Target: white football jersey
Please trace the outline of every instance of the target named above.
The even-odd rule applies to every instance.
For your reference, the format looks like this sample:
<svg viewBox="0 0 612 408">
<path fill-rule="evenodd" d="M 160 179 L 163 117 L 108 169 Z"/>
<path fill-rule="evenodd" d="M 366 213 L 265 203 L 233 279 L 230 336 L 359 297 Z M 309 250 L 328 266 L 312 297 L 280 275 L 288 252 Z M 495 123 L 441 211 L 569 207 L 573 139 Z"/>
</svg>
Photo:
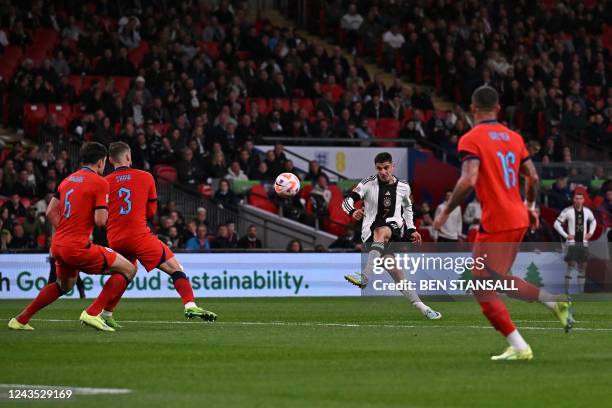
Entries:
<svg viewBox="0 0 612 408">
<path fill-rule="evenodd" d="M 412 205 L 410 198 L 411 190 L 408 182 L 394 178 L 395 182 L 391 184 L 381 183 L 376 175 L 374 175 L 360 181 L 358 184 L 344 200 L 342 204 L 343 209 L 347 214 L 351 215 L 355 209 L 354 204 L 360 200 L 364 201 L 364 214 L 362 229 L 362 239 L 365 243 L 370 237 L 375 228 L 386 225 L 395 225 L 401 230 L 402 236 L 404 231 L 404 226 L 409 229 L 414 229 Z"/>
</svg>

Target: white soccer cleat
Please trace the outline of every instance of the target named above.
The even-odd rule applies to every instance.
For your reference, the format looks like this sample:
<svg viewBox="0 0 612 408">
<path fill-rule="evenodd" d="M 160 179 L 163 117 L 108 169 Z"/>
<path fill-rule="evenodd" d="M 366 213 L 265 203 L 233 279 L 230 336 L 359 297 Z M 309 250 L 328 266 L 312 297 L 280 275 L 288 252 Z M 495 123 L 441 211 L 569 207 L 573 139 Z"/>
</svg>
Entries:
<svg viewBox="0 0 612 408">
<path fill-rule="evenodd" d="M 442 314 L 430 308 L 427 308 L 423 313 L 424 316 L 429 320 L 438 320 L 442 318 Z"/>
</svg>

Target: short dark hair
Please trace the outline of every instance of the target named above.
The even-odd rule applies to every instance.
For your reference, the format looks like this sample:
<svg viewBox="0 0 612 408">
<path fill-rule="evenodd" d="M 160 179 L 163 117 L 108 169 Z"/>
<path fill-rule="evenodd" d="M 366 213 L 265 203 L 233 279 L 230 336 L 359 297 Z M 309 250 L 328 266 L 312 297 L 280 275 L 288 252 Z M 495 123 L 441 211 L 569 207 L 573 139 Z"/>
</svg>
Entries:
<svg viewBox="0 0 612 408">
<path fill-rule="evenodd" d="M 100 160 L 107 156 L 107 150 L 105 146 L 100 143 L 96 142 L 86 142 L 81 148 L 79 153 L 82 164 L 86 165 L 95 164 Z"/>
<path fill-rule="evenodd" d="M 584 198 L 584 193 L 581 191 L 578 191 L 574 192 L 574 197 L 579 196 L 583 196 Z"/>
<path fill-rule="evenodd" d="M 374 161 L 375 164 L 387 162 L 391 162 L 392 164 L 392 157 L 390 153 L 386 152 L 381 152 L 376 155 Z"/>
<path fill-rule="evenodd" d="M 473 92 L 472 97 L 472 103 L 477 109 L 481 111 L 488 112 L 493 111 L 499 102 L 499 96 L 497 91 L 493 88 L 487 85 L 483 85 L 478 88 Z"/>
<path fill-rule="evenodd" d="M 131 150 L 128 144 L 122 141 L 118 141 L 116 142 L 112 142 L 109 146 L 109 157 L 114 161 L 118 161 L 120 160 L 122 155 Z"/>
</svg>

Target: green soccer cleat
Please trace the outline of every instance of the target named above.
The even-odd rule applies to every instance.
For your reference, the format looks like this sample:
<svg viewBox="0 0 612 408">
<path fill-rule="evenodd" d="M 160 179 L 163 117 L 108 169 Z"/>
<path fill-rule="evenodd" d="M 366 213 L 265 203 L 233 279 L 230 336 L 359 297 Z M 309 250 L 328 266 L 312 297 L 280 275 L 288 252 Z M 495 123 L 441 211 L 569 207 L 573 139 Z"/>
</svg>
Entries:
<svg viewBox="0 0 612 408">
<path fill-rule="evenodd" d="M 557 317 L 561 323 L 564 328 L 566 333 L 569 333 L 572 329 L 574 321 L 573 316 L 573 309 L 572 304 L 569 300 L 568 302 L 556 302 L 554 307 L 553 312 Z"/>
<path fill-rule="evenodd" d="M 80 316 L 80 320 L 83 325 L 89 326 L 101 331 L 111 332 L 115 332 L 115 329 L 107 325 L 104 320 L 99 316 L 91 316 L 84 310 Z"/>
<path fill-rule="evenodd" d="M 218 317 L 216 313 L 209 311 L 205 310 L 202 308 L 196 306 L 192 307 L 186 308 L 184 313 L 186 318 L 191 319 L 195 318 L 199 318 L 205 321 L 216 321 Z"/>
<path fill-rule="evenodd" d="M 106 324 L 108 326 L 114 329 L 118 329 L 123 328 L 123 326 L 117 323 L 117 322 L 112 315 L 107 317 L 103 316 L 100 316 Z"/>
<path fill-rule="evenodd" d="M 34 329 L 33 327 L 28 324 L 23 324 L 19 322 L 16 318 L 12 318 L 9 322 L 8 324 L 8 328 L 12 330 L 16 330 L 33 331 Z"/>
<path fill-rule="evenodd" d="M 362 289 L 366 288 L 368 283 L 368 279 L 360 273 L 352 273 L 354 274 L 349 274 L 344 276 L 345 280 L 346 280 L 350 283 Z"/>
<path fill-rule="evenodd" d="M 490 357 L 492 361 L 512 361 L 523 360 L 528 361 L 533 359 L 533 352 L 529 346 L 524 350 L 518 350 L 511 346 L 509 346 L 502 354 Z"/>
</svg>

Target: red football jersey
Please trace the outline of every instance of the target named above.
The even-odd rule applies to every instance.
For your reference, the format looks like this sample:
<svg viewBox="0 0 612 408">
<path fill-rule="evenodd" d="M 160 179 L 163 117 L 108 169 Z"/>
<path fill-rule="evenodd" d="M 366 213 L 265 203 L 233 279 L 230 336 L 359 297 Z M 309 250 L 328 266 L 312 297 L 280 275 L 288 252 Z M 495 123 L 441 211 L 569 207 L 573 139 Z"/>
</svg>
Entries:
<svg viewBox="0 0 612 408">
<path fill-rule="evenodd" d="M 66 246 L 83 245 L 83 247 L 89 243 L 94 224 L 94 213 L 96 209 L 108 208 L 109 186 L 106 180 L 91 169 L 84 167 L 68 176 L 59 186 L 55 197 L 60 201 L 60 220 L 53 239 L 54 245 Z"/>
<path fill-rule="evenodd" d="M 150 173 L 143 171 L 126 167 L 120 167 L 106 177 L 110 187 L 109 210 L 109 219 L 107 225 L 107 235 L 109 243 L 125 239 L 130 239 L 137 235 L 150 233 L 147 223 L 147 217 L 154 215 L 157 199 L 156 189 L 154 180 Z"/>
<path fill-rule="evenodd" d="M 529 154 L 521 136 L 495 121 L 483 121 L 459 139 L 458 150 L 462 160 L 480 159 L 479 174 L 475 189 L 482 206 L 482 216 L 481 225 L 483 230 L 490 233 L 510 230 L 527 227 L 529 223 L 527 210 L 519 191 L 520 180 L 519 180 L 521 164 L 529 158 Z"/>
</svg>

